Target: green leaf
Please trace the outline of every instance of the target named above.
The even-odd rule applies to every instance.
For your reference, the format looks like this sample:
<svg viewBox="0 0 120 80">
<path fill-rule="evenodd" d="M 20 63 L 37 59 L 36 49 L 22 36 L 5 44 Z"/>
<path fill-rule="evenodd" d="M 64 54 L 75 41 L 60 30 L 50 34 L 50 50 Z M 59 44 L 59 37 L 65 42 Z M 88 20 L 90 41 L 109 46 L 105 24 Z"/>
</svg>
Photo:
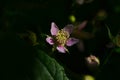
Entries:
<svg viewBox="0 0 120 80">
<path fill-rule="evenodd" d="M 120 48 L 116 48 L 115 51 L 118 53 L 120 53 Z"/>
<path fill-rule="evenodd" d="M 108 31 L 108 35 L 111 40 L 113 40 L 113 37 L 110 30 L 108 26 L 106 26 Z"/>
<path fill-rule="evenodd" d="M 111 33 L 111 32 L 108 26 L 106 26 L 108 31 L 108 35 L 109 37 L 113 43 L 116 43 L 116 39 L 115 38 Z"/>
<path fill-rule="evenodd" d="M 36 78 L 33 80 L 69 80 L 66 75 L 64 71 L 64 68 L 58 64 L 56 60 L 47 55 L 46 53 L 42 51 L 38 51 L 38 56 L 35 60 L 34 74 L 34 78 Z"/>
</svg>

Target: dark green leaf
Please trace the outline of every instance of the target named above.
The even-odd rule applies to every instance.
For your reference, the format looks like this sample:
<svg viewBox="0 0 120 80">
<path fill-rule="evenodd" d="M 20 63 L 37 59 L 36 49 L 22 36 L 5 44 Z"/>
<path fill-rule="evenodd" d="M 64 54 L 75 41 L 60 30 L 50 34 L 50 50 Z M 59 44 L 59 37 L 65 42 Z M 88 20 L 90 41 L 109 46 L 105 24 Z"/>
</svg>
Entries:
<svg viewBox="0 0 120 80">
<path fill-rule="evenodd" d="M 118 53 L 120 53 L 120 48 L 116 48 L 115 51 Z"/>
<path fill-rule="evenodd" d="M 35 76 L 34 74 L 35 79 L 33 80 L 69 80 L 66 76 L 65 71 L 64 73 L 64 68 L 58 64 L 56 60 L 50 57 L 45 53 L 42 51 L 38 51 L 38 56 L 35 61 L 35 65 L 34 70 Z"/>
</svg>

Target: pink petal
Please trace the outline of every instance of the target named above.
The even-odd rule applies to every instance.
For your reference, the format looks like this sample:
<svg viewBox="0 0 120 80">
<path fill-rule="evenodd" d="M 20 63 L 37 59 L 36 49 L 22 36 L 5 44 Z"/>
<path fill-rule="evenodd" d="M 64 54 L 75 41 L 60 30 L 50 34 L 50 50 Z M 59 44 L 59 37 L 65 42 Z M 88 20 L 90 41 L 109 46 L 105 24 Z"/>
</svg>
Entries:
<svg viewBox="0 0 120 80">
<path fill-rule="evenodd" d="M 63 46 L 58 46 L 57 49 L 59 52 L 64 53 L 66 52 L 66 48 Z"/>
<path fill-rule="evenodd" d="M 47 37 L 46 40 L 50 45 L 53 45 L 54 43 L 53 38 L 51 37 Z"/>
<path fill-rule="evenodd" d="M 79 42 L 79 40 L 75 38 L 69 38 L 66 43 L 67 46 L 71 46 Z"/>
<path fill-rule="evenodd" d="M 51 28 L 50 32 L 51 30 L 51 35 L 56 35 L 58 33 L 59 29 L 55 23 L 53 21 L 51 24 Z"/>
<path fill-rule="evenodd" d="M 88 21 L 83 21 L 78 27 L 79 32 L 80 31 L 86 26 L 87 22 Z"/>
<path fill-rule="evenodd" d="M 70 34 L 71 34 L 73 30 L 73 26 L 74 25 L 70 24 L 66 26 L 62 29 L 68 32 Z"/>
</svg>

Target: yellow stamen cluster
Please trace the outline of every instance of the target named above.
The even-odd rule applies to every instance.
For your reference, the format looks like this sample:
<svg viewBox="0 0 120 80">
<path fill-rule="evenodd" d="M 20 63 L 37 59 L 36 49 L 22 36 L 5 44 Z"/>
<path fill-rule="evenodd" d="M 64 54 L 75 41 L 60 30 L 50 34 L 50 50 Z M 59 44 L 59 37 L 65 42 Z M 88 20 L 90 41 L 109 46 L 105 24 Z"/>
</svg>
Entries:
<svg viewBox="0 0 120 80">
<path fill-rule="evenodd" d="M 59 44 L 63 46 L 65 45 L 67 40 L 69 37 L 70 36 L 68 32 L 62 29 L 60 30 L 59 30 L 56 36 L 56 39 Z"/>
</svg>

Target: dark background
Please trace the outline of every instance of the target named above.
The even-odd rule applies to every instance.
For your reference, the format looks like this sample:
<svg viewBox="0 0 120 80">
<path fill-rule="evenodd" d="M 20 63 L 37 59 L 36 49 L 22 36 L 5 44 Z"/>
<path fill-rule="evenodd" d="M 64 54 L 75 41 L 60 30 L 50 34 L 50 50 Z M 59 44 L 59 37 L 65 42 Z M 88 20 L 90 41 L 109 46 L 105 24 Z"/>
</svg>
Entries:
<svg viewBox="0 0 120 80">
<path fill-rule="evenodd" d="M 30 30 L 34 32 L 39 36 L 40 33 L 44 33 L 49 34 L 50 26 L 51 22 L 54 21 L 61 28 L 63 28 L 66 24 L 73 23 L 69 20 L 69 16 L 72 14 L 76 17 L 76 21 L 81 22 L 85 20 L 87 20 L 88 21 L 87 28 L 83 29 L 86 31 L 91 31 L 93 27 L 91 22 L 94 21 L 97 23 L 94 26 L 100 29 L 96 32 L 95 37 L 89 40 L 84 40 L 86 48 L 84 52 L 80 52 L 79 50 L 76 50 L 76 46 L 73 46 L 73 48 L 69 48 L 72 54 L 57 54 L 55 55 L 57 60 L 73 72 L 81 75 L 82 74 L 90 74 L 94 76 L 96 76 L 97 80 L 114 80 L 119 79 L 120 67 L 120 58 L 119 60 L 120 54 L 115 52 L 114 52 L 110 58 L 107 64 L 100 70 L 96 71 L 92 71 L 87 68 L 85 64 L 84 58 L 90 54 L 91 53 L 99 57 L 101 61 L 101 65 L 104 61 L 105 60 L 103 58 L 107 56 L 111 50 L 106 47 L 106 44 L 108 44 L 110 40 L 109 39 L 105 25 L 106 24 L 108 25 L 110 29 L 112 34 L 115 35 L 120 31 L 120 26 L 119 22 L 120 16 L 120 0 L 93 0 L 93 2 L 89 3 L 85 3 L 81 5 L 80 5 L 71 0 L 28 0 L 30 1 L 24 0 L 1 0 L 0 3 L 0 29 L 1 33 L 0 44 L 0 52 L 2 61 L 1 66 L 2 66 L 1 71 L 4 76 L 3 77 L 5 76 L 5 79 L 9 79 L 15 77 L 12 75 L 21 75 L 19 76 L 15 76 L 19 78 L 20 80 L 20 77 L 24 77 L 24 75 L 32 73 L 28 71 L 32 68 L 26 70 L 26 66 L 30 66 L 34 55 L 31 51 L 31 47 L 27 44 L 23 42 L 20 41 L 15 38 L 17 33 L 21 33 L 27 31 L 25 30 Z M 107 15 L 105 19 L 97 19 L 96 17 L 99 10 L 103 10 L 106 12 L 106 16 Z M 27 60 L 26 58 L 27 54 L 25 56 L 24 53 L 30 53 L 30 55 Z M 14 66 L 18 66 L 15 70 Z M 71 5 L 75 3 L 74 6 Z M 27 45 L 25 50 L 25 45 Z M 21 47 L 16 47 L 16 46 L 20 46 Z M 24 65 L 25 66 L 20 66 L 20 65 Z M 22 42 L 23 45 L 21 45 Z"/>
</svg>

